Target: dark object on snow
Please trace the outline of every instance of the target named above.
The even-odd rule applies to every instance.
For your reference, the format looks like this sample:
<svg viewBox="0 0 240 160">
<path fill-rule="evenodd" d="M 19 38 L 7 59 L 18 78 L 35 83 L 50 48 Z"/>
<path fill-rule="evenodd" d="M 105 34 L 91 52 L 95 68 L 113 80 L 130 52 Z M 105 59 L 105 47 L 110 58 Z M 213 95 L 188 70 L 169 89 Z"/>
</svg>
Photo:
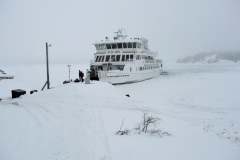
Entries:
<svg viewBox="0 0 240 160">
<path fill-rule="evenodd" d="M 130 97 L 130 95 L 128 94 L 125 96 Z"/>
<path fill-rule="evenodd" d="M 12 90 L 12 98 L 18 98 L 22 95 L 26 94 L 26 91 L 19 89 L 14 89 L 16 90 Z"/>
<path fill-rule="evenodd" d="M 79 79 L 81 79 L 81 71 L 79 69 Z"/>
<path fill-rule="evenodd" d="M 2 100 L 0 97 L 0 102 Z"/>
<path fill-rule="evenodd" d="M 79 79 L 75 79 L 74 82 L 77 83 L 81 81 Z"/>
<path fill-rule="evenodd" d="M 33 90 L 29 92 L 31 93 L 29 94 L 34 94 L 32 93 L 37 92 L 37 90 Z"/>
<path fill-rule="evenodd" d="M 65 84 L 70 82 L 66 80 L 62 83 Z"/>
</svg>

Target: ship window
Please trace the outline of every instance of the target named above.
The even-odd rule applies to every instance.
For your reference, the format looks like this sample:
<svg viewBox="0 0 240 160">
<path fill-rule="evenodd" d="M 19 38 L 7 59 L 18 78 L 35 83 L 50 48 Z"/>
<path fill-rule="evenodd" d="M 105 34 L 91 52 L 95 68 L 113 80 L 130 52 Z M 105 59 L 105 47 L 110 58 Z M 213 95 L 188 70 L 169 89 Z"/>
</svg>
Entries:
<svg viewBox="0 0 240 160">
<path fill-rule="evenodd" d="M 98 49 L 99 51 L 97 43 L 95 46 L 97 51 Z"/>
<path fill-rule="evenodd" d="M 97 62 L 99 57 L 100 56 L 97 56 L 95 62 Z"/>
<path fill-rule="evenodd" d="M 125 55 L 122 55 L 122 60 L 120 61 L 125 61 Z"/>
<path fill-rule="evenodd" d="M 112 55 L 111 57 L 112 61 L 113 61 L 117 60 L 115 59 L 115 55 Z"/>
<path fill-rule="evenodd" d="M 106 58 L 105 62 L 108 62 L 110 58 L 110 55 L 107 55 Z"/>
<path fill-rule="evenodd" d="M 130 55 L 130 60 L 133 60 L 133 55 Z"/>
<path fill-rule="evenodd" d="M 102 56 L 102 58 L 101 62 L 103 62 L 105 57 L 106 56 Z"/>
<path fill-rule="evenodd" d="M 117 55 L 116 57 L 116 61 L 120 61 L 120 55 Z"/>
<path fill-rule="evenodd" d="M 129 61 L 129 55 L 126 55 L 126 61 Z"/>
<path fill-rule="evenodd" d="M 102 50 L 102 44 L 97 45 L 99 46 L 99 50 Z"/>
<path fill-rule="evenodd" d="M 128 48 L 132 48 L 132 43 L 129 42 L 128 44 Z"/>
<path fill-rule="evenodd" d="M 122 48 L 122 43 L 117 43 L 118 48 Z"/>
<path fill-rule="evenodd" d="M 127 43 L 123 43 L 123 48 L 127 48 Z"/>
<path fill-rule="evenodd" d="M 100 62 L 102 57 L 101 55 L 98 60 L 98 62 Z"/>
<path fill-rule="evenodd" d="M 117 45 L 115 44 L 110 44 L 112 45 L 112 49 L 116 49 L 117 47 Z"/>
<path fill-rule="evenodd" d="M 136 48 L 136 42 L 133 43 L 133 48 Z"/>
<path fill-rule="evenodd" d="M 102 50 L 106 49 L 106 44 L 102 44 Z"/>
<path fill-rule="evenodd" d="M 111 44 L 106 44 L 107 49 L 111 49 Z"/>
</svg>

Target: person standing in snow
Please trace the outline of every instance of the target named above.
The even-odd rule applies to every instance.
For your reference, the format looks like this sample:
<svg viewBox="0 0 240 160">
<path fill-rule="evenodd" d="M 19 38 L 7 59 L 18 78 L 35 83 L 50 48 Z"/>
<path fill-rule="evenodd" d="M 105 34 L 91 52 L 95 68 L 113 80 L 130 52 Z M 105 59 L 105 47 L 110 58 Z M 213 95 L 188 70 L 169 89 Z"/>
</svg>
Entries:
<svg viewBox="0 0 240 160">
<path fill-rule="evenodd" d="M 84 81 L 83 76 L 84 78 L 84 73 L 82 71 L 81 77 L 82 83 Z"/>
<path fill-rule="evenodd" d="M 81 78 L 82 74 L 80 70 L 79 71 L 79 80 L 81 83 Z"/>
</svg>

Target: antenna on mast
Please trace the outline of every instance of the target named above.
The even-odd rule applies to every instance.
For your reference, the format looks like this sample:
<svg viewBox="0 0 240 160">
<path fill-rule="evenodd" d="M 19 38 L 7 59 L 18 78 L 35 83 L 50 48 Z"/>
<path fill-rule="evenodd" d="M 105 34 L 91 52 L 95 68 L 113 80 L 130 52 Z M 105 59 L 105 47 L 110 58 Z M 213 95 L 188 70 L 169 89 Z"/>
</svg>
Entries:
<svg viewBox="0 0 240 160">
<path fill-rule="evenodd" d="M 127 36 L 126 30 L 121 28 L 121 30 L 120 28 L 117 32 L 113 32 L 115 33 L 117 37 L 115 38 L 119 39 L 122 38 L 120 39 L 125 39 Z M 123 35 L 123 31 L 125 31 L 125 35 Z"/>
</svg>

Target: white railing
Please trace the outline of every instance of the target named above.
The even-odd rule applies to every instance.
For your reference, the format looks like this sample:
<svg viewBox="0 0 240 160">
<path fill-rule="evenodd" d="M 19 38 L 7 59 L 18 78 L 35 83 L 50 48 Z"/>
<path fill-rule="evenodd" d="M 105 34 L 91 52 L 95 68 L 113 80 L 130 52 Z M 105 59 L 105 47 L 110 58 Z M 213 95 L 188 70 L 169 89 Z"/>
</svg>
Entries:
<svg viewBox="0 0 240 160">
<path fill-rule="evenodd" d="M 155 63 L 153 59 L 145 59 L 145 63 Z"/>
<path fill-rule="evenodd" d="M 126 62 L 133 62 L 135 60 L 133 59 L 127 59 Z"/>
<path fill-rule="evenodd" d="M 107 77 L 107 71 L 98 71 L 98 78 L 103 78 Z"/>
<path fill-rule="evenodd" d="M 162 63 L 162 60 L 160 59 L 156 59 L 156 63 Z"/>
</svg>

